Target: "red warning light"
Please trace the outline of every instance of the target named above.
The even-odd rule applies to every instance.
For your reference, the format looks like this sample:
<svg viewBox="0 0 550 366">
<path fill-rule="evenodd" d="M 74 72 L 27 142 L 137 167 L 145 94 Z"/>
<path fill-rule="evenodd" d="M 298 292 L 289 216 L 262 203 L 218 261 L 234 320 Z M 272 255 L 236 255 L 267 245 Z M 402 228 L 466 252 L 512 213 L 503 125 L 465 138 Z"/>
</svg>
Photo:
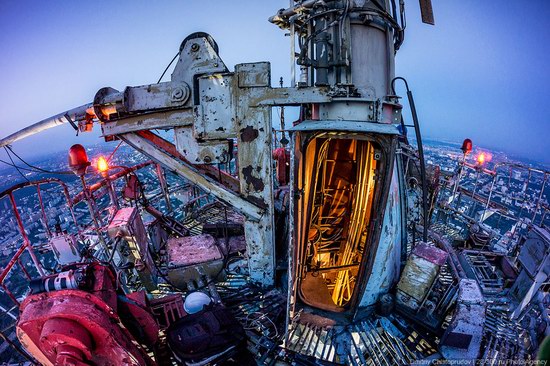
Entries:
<svg viewBox="0 0 550 366">
<path fill-rule="evenodd" d="M 465 155 L 467 155 L 472 151 L 473 145 L 471 140 L 469 139 L 465 139 L 463 142 L 461 149 Z"/>
<path fill-rule="evenodd" d="M 90 162 L 88 161 L 88 157 L 85 148 L 79 144 L 74 144 L 69 150 L 69 166 L 72 171 L 77 175 L 81 176 L 85 174 L 88 166 L 90 166 Z"/>
</svg>

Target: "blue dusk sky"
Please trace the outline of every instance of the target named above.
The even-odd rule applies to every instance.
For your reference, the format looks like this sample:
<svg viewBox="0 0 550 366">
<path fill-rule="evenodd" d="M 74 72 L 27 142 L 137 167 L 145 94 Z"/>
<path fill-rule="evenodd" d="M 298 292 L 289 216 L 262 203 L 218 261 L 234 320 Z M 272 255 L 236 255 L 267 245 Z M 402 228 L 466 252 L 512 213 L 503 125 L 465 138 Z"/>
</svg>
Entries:
<svg viewBox="0 0 550 366">
<path fill-rule="evenodd" d="M 281 76 L 289 83 L 289 38 L 266 19 L 279 9 L 288 5 L 288 1 L 235 1 L 189 0 L 148 2 L 144 1 L 15 1 L 1 0 L 0 5 L 0 135 L 5 136 L 39 120 L 91 101 L 96 91 L 106 85 L 122 91 L 125 86 L 154 83 L 177 51 L 182 39 L 193 31 L 209 32 L 219 44 L 221 56 L 230 69 L 240 62 L 271 61 L 273 82 Z M 501 150 L 544 163 L 550 163 L 549 145 L 550 127 L 550 0 L 517 1 L 507 0 L 433 0 L 436 26 L 421 24 L 418 0 L 406 1 L 407 26 L 404 44 L 396 57 L 396 75 L 406 77 L 414 93 L 424 137 L 460 142 L 468 136 L 478 146 Z M 14 144 L 14 149 L 27 157 L 68 149 L 75 142 L 86 144 L 100 141 L 98 125 L 93 133 L 76 138 L 68 124 Z"/>
</svg>

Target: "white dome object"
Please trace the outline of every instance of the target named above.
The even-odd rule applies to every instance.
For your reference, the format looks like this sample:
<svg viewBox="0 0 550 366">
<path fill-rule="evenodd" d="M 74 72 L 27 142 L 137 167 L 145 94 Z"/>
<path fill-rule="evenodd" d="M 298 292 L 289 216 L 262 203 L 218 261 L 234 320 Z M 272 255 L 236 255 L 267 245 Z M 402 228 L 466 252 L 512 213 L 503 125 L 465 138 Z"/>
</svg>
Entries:
<svg viewBox="0 0 550 366">
<path fill-rule="evenodd" d="M 196 291 L 187 295 L 184 302 L 184 309 L 187 314 L 193 314 L 203 310 L 203 307 L 211 303 L 212 299 L 206 294 L 200 291 Z"/>
</svg>

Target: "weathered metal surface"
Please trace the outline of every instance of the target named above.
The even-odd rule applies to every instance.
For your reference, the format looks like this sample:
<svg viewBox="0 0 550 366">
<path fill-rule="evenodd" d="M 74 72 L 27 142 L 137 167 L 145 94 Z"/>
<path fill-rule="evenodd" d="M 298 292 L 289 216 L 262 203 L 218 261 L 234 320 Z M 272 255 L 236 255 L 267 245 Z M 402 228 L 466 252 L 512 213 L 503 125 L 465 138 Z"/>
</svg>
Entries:
<svg viewBox="0 0 550 366">
<path fill-rule="evenodd" d="M 232 141 L 228 140 L 201 140 L 193 137 L 193 127 L 178 127 L 174 128 L 175 144 L 177 149 L 185 158 L 185 159 L 193 164 L 211 164 L 228 163 L 231 158 L 230 154 Z"/>
<path fill-rule="evenodd" d="M 61 265 L 72 263 L 79 262 L 81 258 L 77 247 L 76 242 L 74 235 L 61 233 L 57 234 L 53 234 L 52 238 L 50 239 L 49 243 L 56 258 L 58 263 Z"/>
<path fill-rule="evenodd" d="M 102 124 L 102 131 L 105 136 L 109 136 L 145 130 L 160 129 L 169 129 L 178 126 L 192 126 L 194 119 L 193 113 L 191 108 L 186 108 L 186 109 L 153 113 L 149 114 L 139 115 L 122 119 L 107 122 Z"/>
<path fill-rule="evenodd" d="M 403 228 L 402 227 L 402 220 L 403 208 L 401 204 L 400 196 L 402 188 L 399 184 L 398 172 L 396 163 L 394 163 L 391 172 L 391 178 L 388 196 L 385 207 L 380 236 L 370 272 L 368 276 L 368 281 L 361 299 L 359 307 L 364 307 L 372 305 L 376 303 L 381 295 L 388 292 L 395 283 L 399 277 L 401 257 Z"/>
<path fill-rule="evenodd" d="M 222 254 L 216 244 L 216 240 L 209 234 L 198 235 L 178 238 L 170 238 L 166 244 L 168 259 L 167 264 L 169 268 L 175 268 L 199 264 L 210 261 L 222 259 Z"/>
<path fill-rule="evenodd" d="M 136 207 L 125 207 L 118 210 L 107 228 L 108 235 L 113 239 L 123 239 L 127 246 L 119 244 L 116 248 L 120 256 L 125 258 L 134 264 L 140 278 L 146 288 L 150 291 L 155 290 L 157 285 L 157 270 L 148 248 L 148 240 L 146 230 L 140 215 Z"/>
<path fill-rule="evenodd" d="M 222 254 L 214 238 L 211 235 L 205 234 L 200 235 L 169 239 L 166 246 L 167 252 L 167 274 L 170 282 L 179 288 L 188 288 L 192 289 L 203 285 L 209 281 L 216 280 L 220 280 L 224 263 Z"/>
<path fill-rule="evenodd" d="M 433 263 L 441 267 L 446 261 L 448 256 L 447 252 L 425 243 L 419 243 L 414 249 L 412 253 Z"/>
<path fill-rule="evenodd" d="M 296 105 L 307 103 L 318 103 L 329 102 L 333 99 L 329 94 L 329 89 L 325 87 L 314 87 L 302 89 L 282 87 L 283 88 L 270 88 L 260 95 L 255 96 L 250 102 L 252 107 L 259 106 Z"/>
<path fill-rule="evenodd" d="M 452 320 L 441 339 L 441 343 L 439 349 L 442 355 L 449 360 L 475 360 L 479 354 L 485 319 L 485 304 L 483 296 L 479 287 L 475 280 L 463 279 L 459 283 L 459 295 L 457 301 L 457 307 Z"/>
<path fill-rule="evenodd" d="M 402 304 L 412 309 L 418 309 L 422 301 L 428 293 L 429 290 L 438 273 L 438 266 L 435 264 L 423 258 L 413 255 L 411 255 L 404 268 L 403 273 L 398 285 L 397 301 Z"/>
<path fill-rule="evenodd" d="M 396 135 L 400 134 L 396 126 L 388 124 L 375 123 L 363 121 L 361 122 L 357 121 L 335 120 L 313 120 L 309 121 L 304 121 L 292 128 L 291 131 L 347 131 L 367 133 L 375 133 Z"/>
<path fill-rule="evenodd" d="M 236 103 L 237 109 L 235 130 L 240 131 L 250 131 L 250 133 L 237 133 L 239 178 L 242 195 L 260 207 L 264 208 L 263 214 L 257 222 L 253 222 L 247 219 L 244 223 L 244 228 L 247 245 L 247 256 L 251 280 L 264 286 L 270 286 L 274 284 L 275 268 L 275 247 L 273 190 L 274 180 L 272 157 L 272 134 L 271 111 L 270 106 L 251 107 L 251 102 L 254 98 L 264 95 L 269 86 L 270 74 L 270 68 L 269 63 L 258 63 L 254 64 L 238 64 L 235 69 L 237 80 L 243 80 L 242 86 L 253 85 L 253 86 L 239 88 Z M 256 74 L 253 81 L 246 79 L 245 73 L 252 68 Z"/>
<path fill-rule="evenodd" d="M 528 234 L 518 256 L 518 259 L 522 266 L 528 272 L 530 276 L 535 276 L 540 269 L 541 269 L 550 275 L 550 268 L 541 268 L 545 265 L 549 266 L 550 263 L 545 263 L 546 260 L 550 251 L 550 232 L 545 228 L 534 226 L 532 230 Z"/>
<path fill-rule="evenodd" d="M 126 112 L 131 113 L 146 111 L 150 111 L 158 109 L 168 109 L 183 106 L 189 98 L 191 92 L 189 86 L 184 82 L 166 82 L 162 83 L 132 87 L 128 87 L 124 90 L 123 97 L 123 104 Z"/>
<path fill-rule="evenodd" d="M 433 25 L 435 24 L 433 10 L 431 0 L 420 0 L 420 6 L 422 22 L 428 24 Z"/>
<path fill-rule="evenodd" d="M 235 133 L 235 107 L 233 103 L 234 98 L 233 81 L 233 74 L 217 74 L 202 77 L 198 79 L 200 98 L 200 104 L 195 107 L 195 119 L 193 127 L 193 137 L 200 139 L 224 139 L 234 137 Z"/>
<path fill-rule="evenodd" d="M 440 267 L 446 263 L 448 255 L 446 252 L 433 246 L 430 246 L 424 243 L 419 243 L 414 249 L 412 253 L 409 257 L 405 266 L 400 280 L 397 286 L 397 290 L 396 296 L 398 303 L 414 310 L 418 310 L 427 298 L 437 276 L 438 276 Z"/>
<path fill-rule="evenodd" d="M 238 87 L 241 88 L 266 87 L 270 87 L 270 64 L 267 62 L 260 62 L 256 63 L 250 63 L 242 64 L 238 65 Z"/>
<path fill-rule="evenodd" d="M 172 73 L 171 77 L 172 81 L 182 81 L 190 85 L 194 85 L 194 75 L 201 75 L 227 72 L 226 66 L 218 54 L 214 44 L 211 44 L 209 40 L 201 35 L 185 39 L 181 49 L 179 59 Z M 194 101 L 198 100 L 197 96 L 193 95 Z"/>
<path fill-rule="evenodd" d="M 538 296 L 538 292 L 543 284 L 548 282 L 550 278 L 550 233 L 547 228 L 542 228 L 534 225 L 527 235 L 525 242 L 518 257 L 521 264 L 521 271 L 514 284 L 510 290 L 510 294 L 518 304 L 512 315 L 512 319 L 517 319 Z"/>
</svg>

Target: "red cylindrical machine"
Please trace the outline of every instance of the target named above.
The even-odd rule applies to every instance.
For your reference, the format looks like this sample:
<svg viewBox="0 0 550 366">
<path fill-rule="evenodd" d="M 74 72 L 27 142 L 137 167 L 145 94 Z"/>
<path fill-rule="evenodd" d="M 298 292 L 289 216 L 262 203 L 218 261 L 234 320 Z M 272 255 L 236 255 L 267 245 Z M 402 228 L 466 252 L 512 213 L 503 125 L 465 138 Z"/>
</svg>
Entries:
<svg viewBox="0 0 550 366">
<path fill-rule="evenodd" d="M 283 148 L 278 148 L 273 151 L 273 158 L 277 161 L 277 165 L 276 172 L 277 180 L 280 186 L 287 185 L 289 181 L 290 177 L 290 153 L 287 149 L 282 147 Z"/>
<path fill-rule="evenodd" d="M 94 263 L 88 272 L 92 278 L 89 289 L 65 289 L 29 295 L 20 306 L 21 315 L 17 327 L 17 335 L 24 347 L 43 365 L 73 365 L 77 366 L 90 365 L 103 366 L 120 365 L 148 366 L 156 364 L 138 343 L 146 343 L 152 347 L 158 338 L 158 327 L 155 320 L 138 297 L 133 296 L 131 300 L 124 296 L 119 301 L 116 290 L 116 276 L 109 267 Z"/>
</svg>

